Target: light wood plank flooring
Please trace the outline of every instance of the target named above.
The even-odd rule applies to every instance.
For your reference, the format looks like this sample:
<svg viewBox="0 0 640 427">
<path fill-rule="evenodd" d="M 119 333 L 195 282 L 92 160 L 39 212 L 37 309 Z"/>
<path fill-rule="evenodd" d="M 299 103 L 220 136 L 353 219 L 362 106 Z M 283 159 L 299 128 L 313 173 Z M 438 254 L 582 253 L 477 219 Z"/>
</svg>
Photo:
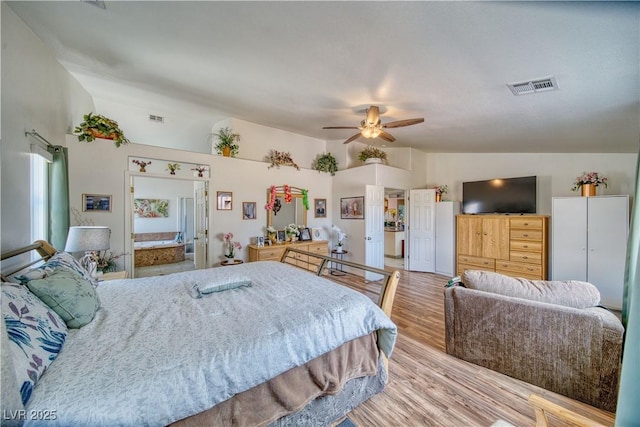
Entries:
<svg viewBox="0 0 640 427">
<path fill-rule="evenodd" d="M 445 354 L 444 303 L 443 289 L 448 277 L 425 273 L 401 271 L 401 278 L 393 308 L 392 319 L 399 327 L 399 335 L 396 347 L 390 361 L 390 380 L 384 392 L 375 396 L 349 414 L 349 418 L 359 427 L 378 426 L 490 426 L 498 420 L 506 421 L 516 426 L 535 426 L 535 414 L 527 401 L 530 393 L 536 393 L 552 401 L 590 417 L 606 425 L 612 425 L 613 415 L 565 397 Z M 326 276 L 375 298 L 379 289 L 379 284 L 365 283 L 358 276 L 348 275 L 342 277 Z M 549 420 L 551 426 L 562 426 L 569 425 L 551 416 Z"/>
</svg>

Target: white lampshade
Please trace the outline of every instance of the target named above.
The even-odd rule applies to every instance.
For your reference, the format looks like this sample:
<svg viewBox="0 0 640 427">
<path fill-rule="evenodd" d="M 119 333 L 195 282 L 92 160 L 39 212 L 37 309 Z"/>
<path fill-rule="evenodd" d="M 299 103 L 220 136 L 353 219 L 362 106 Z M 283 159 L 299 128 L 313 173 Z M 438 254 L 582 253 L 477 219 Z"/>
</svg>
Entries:
<svg viewBox="0 0 640 427">
<path fill-rule="evenodd" d="M 69 230 L 65 248 L 65 252 L 98 251 L 110 249 L 110 229 L 105 226 L 72 226 Z"/>
</svg>

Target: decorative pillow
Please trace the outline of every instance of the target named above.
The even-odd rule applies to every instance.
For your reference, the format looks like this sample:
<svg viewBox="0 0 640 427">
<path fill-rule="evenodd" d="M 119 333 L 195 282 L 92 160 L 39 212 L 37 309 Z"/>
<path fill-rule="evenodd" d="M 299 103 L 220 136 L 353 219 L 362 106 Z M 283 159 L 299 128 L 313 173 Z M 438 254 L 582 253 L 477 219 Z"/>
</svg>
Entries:
<svg viewBox="0 0 640 427">
<path fill-rule="evenodd" d="M 461 280 L 467 288 L 489 292 L 514 297 L 561 305 L 581 309 L 596 306 L 600 303 L 600 293 L 594 285 L 587 282 L 575 281 L 554 281 L 532 280 L 521 278 L 515 278 L 492 272 L 484 271 L 466 270 Z"/>
<path fill-rule="evenodd" d="M 29 290 L 39 298 L 65 321 L 68 328 L 79 328 L 91 322 L 100 306 L 98 295 L 90 283 L 78 274 L 65 268 L 59 268 L 43 278 L 31 280 L 27 283 Z"/>
<path fill-rule="evenodd" d="M 27 403 L 38 380 L 56 357 L 61 350 L 67 335 L 67 328 L 63 320 L 24 286 L 11 283 L 2 283 L 0 287 L 2 295 L 1 304 L 1 311 L 9 338 L 9 345 L 12 355 L 17 382 L 20 386 L 20 392 L 23 404 Z"/>
<path fill-rule="evenodd" d="M 43 278 L 50 274 L 57 269 L 64 268 L 74 271 L 91 283 L 94 288 L 98 286 L 98 280 L 90 276 L 90 275 L 71 254 L 64 252 L 58 252 L 43 264 L 35 268 L 20 276 L 16 276 L 15 278 L 25 285 L 31 280 Z"/>
</svg>

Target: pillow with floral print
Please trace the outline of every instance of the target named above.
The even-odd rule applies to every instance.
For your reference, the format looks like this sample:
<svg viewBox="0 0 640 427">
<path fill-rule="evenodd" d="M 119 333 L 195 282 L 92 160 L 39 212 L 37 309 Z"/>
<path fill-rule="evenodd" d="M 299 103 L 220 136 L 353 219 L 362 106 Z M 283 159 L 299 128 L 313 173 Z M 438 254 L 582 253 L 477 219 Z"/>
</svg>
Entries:
<svg viewBox="0 0 640 427">
<path fill-rule="evenodd" d="M 2 282 L 1 287 L 1 312 L 4 319 L 9 340 L 9 346 L 13 360 L 14 369 L 23 404 L 27 403 L 38 380 L 57 356 L 61 350 L 67 335 L 67 328 L 64 321 L 52 310 L 24 286 L 19 284 Z"/>
<path fill-rule="evenodd" d="M 77 273 L 85 279 L 89 281 L 94 288 L 98 286 L 98 280 L 90 276 L 90 275 L 71 254 L 64 252 L 58 252 L 43 264 L 19 276 L 16 276 L 15 279 L 26 285 L 28 281 L 36 279 L 43 279 L 57 269 L 69 269 Z"/>
</svg>

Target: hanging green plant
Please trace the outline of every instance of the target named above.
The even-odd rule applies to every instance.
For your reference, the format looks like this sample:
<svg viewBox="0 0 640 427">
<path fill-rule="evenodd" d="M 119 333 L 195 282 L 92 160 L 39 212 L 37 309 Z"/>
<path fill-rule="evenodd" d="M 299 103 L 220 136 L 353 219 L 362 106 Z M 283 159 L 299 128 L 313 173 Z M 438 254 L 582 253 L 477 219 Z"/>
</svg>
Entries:
<svg viewBox="0 0 640 427">
<path fill-rule="evenodd" d="M 120 145 L 129 143 L 130 141 L 125 137 L 123 132 L 119 127 L 117 122 L 101 115 L 90 113 L 83 116 L 84 121 L 75 127 L 74 131 L 77 135 L 79 141 L 91 142 L 97 138 L 108 139 L 113 140 L 116 147 L 120 147 Z"/>
<path fill-rule="evenodd" d="M 326 153 L 318 156 L 312 163 L 312 169 L 322 172 L 330 173 L 333 177 L 338 169 L 337 162 L 336 158 L 330 153 Z"/>
<path fill-rule="evenodd" d="M 218 133 L 213 133 L 218 139 L 219 141 L 214 147 L 217 153 L 227 157 L 234 157 L 238 154 L 239 150 L 240 134 L 234 134 L 231 128 L 227 127 L 219 129 Z"/>
</svg>

